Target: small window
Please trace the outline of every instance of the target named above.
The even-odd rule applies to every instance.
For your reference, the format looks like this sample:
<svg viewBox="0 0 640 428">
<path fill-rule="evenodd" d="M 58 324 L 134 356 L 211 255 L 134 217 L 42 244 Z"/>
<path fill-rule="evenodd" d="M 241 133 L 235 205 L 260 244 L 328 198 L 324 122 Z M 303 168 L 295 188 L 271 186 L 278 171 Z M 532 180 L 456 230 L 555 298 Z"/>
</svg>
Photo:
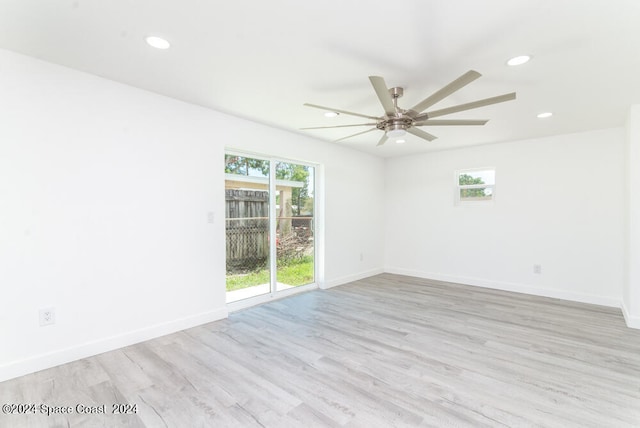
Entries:
<svg viewBox="0 0 640 428">
<path fill-rule="evenodd" d="M 487 169 L 464 170 L 456 172 L 456 203 L 488 203 L 494 200 L 495 194 L 495 169 Z"/>
</svg>

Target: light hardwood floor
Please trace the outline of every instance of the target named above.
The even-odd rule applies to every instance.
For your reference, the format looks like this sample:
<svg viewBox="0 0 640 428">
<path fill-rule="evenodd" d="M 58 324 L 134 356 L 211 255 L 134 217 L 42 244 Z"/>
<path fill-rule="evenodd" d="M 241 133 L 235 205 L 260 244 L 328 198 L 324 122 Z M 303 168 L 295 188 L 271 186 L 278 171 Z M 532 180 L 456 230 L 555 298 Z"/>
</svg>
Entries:
<svg viewBox="0 0 640 428">
<path fill-rule="evenodd" d="M 325 291 L 317 290 L 238 312 L 224 320 L 1 383 L 0 403 L 43 403 L 51 405 L 106 405 L 109 414 L 113 403 L 137 404 L 137 415 L 0 415 L 0 426 L 5 427 L 353 427 L 640 427 L 640 331 L 628 329 L 619 310 L 596 306 L 388 274 L 384 274 Z"/>
</svg>

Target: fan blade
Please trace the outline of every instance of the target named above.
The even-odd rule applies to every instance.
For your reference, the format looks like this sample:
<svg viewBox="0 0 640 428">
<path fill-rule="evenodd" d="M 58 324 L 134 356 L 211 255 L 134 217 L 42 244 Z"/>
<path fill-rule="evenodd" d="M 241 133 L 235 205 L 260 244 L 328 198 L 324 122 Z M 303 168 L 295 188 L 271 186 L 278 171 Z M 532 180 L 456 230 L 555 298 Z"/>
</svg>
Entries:
<svg viewBox="0 0 640 428">
<path fill-rule="evenodd" d="M 428 141 L 432 141 L 436 139 L 437 137 L 422 130 L 411 127 L 407 129 L 407 132 L 419 137 Z"/>
<path fill-rule="evenodd" d="M 372 85 L 382 105 L 387 116 L 394 116 L 396 113 L 392 98 L 390 93 L 383 78 L 378 76 L 369 76 Z"/>
<path fill-rule="evenodd" d="M 415 120 L 420 121 L 431 118 L 451 114 L 457 112 L 468 110 L 512 100 L 516 98 L 516 92 L 480 100 L 443 109 L 425 113 L 419 116 L 415 117 Z"/>
<path fill-rule="evenodd" d="M 421 112 L 445 98 L 480 77 L 482 75 L 475 70 L 471 70 L 466 73 L 439 90 L 410 109 L 411 110 L 417 113 Z"/>
<path fill-rule="evenodd" d="M 368 130 L 354 134 L 335 140 L 332 142 L 336 142 L 340 141 L 353 137 L 370 132 L 376 130 L 378 130 L 378 128 L 373 128 Z"/>
<path fill-rule="evenodd" d="M 485 125 L 489 120 L 426 120 L 428 121 L 416 122 L 415 121 L 414 126 L 454 126 L 475 125 Z"/>
<path fill-rule="evenodd" d="M 378 142 L 377 146 L 381 146 L 382 145 L 388 140 L 388 136 L 387 136 L 386 132 L 385 132 Z"/>
<path fill-rule="evenodd" d="M 306 106 L 320 109 L 322 110 L 336 112 L 354 116 L 356 116 L 371 119 L 376 120 L 380 119 L 378 117 L 361 114 L 344 110 L 338 109 L 307 103 L 303 105 Z"/>
<path fill-rule="evenodd" d="M 358 124 L 344 125 L 330 126 L 314 127 L 298 128 L 301 130 L 322 129 L 335 128 L 351 127 L 360 126 L 375 126 L 378 124 L 376 123 L 366 123 L 362 124 Z"/>
</svg>

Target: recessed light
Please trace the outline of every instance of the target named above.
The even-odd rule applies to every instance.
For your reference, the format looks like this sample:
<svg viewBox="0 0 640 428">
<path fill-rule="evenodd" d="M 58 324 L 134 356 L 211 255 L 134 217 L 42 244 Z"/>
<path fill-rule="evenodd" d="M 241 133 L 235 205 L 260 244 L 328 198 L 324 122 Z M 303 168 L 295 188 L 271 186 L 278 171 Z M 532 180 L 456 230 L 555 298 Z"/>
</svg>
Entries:
<svg viewBox="0 0 640 428">
<path fill-rule="evenodd" d="M 508 66 L 516 66 L 524 64 L 528 62 L 531 58 L 529 55 L 520 55 L 522 56 L 517 56 L 512 58 L 507 61 Z"/>
<path fill-rule="evenodd" d="M 170 47 L 170 43 L 167 40 L 160 37 L 154 36 L 149 36 L 144 40 L 151 46 L 158 49 L 167 49 Z"/>
<path fill-rule="evenodd" d="M 397 140 L 396 141 L 397 144 L 402 144 L 406 142 L 404 139 L 399 139 Z"/>
<path fill-rule="evenodd" d="M 325 117 L 330 118 L 336 117 L 340 114 L 338 112 L 328 111 L 330 112 L 325 112 L 324 115 Z"/>
<path fill-rule="evenodd" d="M 554 115 L 553 114 L 552 112 L 544 112 L 539 114 L 538 113 L 537 117 L 542 119 L 544 118 L 548 118 Z"/>
</svg>

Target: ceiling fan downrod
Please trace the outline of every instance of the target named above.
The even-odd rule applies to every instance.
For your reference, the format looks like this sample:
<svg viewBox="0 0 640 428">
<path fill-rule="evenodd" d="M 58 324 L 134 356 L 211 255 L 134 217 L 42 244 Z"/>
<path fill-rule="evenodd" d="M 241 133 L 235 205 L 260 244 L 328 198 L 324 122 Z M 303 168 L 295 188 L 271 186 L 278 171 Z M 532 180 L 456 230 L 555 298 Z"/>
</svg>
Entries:
<svg viewBox="0 0 640 428">
<path fill-rule="evenodd" d="M 399 108 L 397 103 L 399 98 L 403 96 L 403 92 L 404 92 L 402 87 L 394 87 L 389 89 L 389 92 L 392 98 L 394 108 L 397 115 L 401 114 L 402 112 Z"/>
</svg>

